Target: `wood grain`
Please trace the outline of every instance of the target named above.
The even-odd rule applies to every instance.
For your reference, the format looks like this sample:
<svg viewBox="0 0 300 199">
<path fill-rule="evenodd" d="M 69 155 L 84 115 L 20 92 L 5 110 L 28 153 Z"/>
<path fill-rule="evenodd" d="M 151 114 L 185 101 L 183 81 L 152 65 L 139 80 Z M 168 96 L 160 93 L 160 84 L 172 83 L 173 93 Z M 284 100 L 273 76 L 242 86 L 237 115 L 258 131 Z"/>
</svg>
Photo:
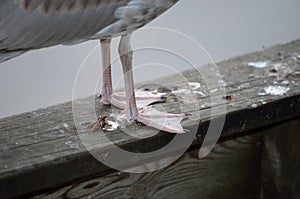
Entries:
<svg viewBox="0 0 300 199">
<path fill-rule="evenodd" d="M 300 186 L 300 175 L 299 171 L 300 165 L 300 151 L 299 147 L 300 137 L 299 131 L 300 125 L 300 119 L 296 119 L 289 122 L 280 124 L 273 127 L 264 132 L 263 141 L 264 146 L 263 151 L 262 161 L 263 181 L 263 198 L 288 198 L 292 199 L 295 198 L 299 198 L 300 192 L 299 188 Z"/>
<path fill-rule="evenodd" d="M 229 100 L 213 91 L 222 87 L 208 88 L 203 78 L 195 71 L 185 71 L 181 75 L 191 82 L 200 82 L 201 90 L 206 96 L 197 96 L 195 101 L 191 101 L 189 96 L 174 98 L 170 96 L 166 103 L 155 105 L 158 109 L 163 108 L 169 112 L 180 112 L 179 107 L 184 106 L 183 112 L 194 116 L 201 115 L 195 119 L 188 119 L 182 123 L 185 129 L 198 130 L 192 147 L 200 147 L 209 125 L 212 121 L 216 121 L 225 114 L 221 110 L 226 106 L 226 119 L 222 133 L 221 139 L 227 139 L 243 135 L 251 129 L 253 133 L 259 128 L 300 116 L 300 60 L 298 56 L 300 52 L 300 40 L 292 42 L 224 61 L 217 64 L 221 76 L 225 85 L 226 95 L 231 96 Z M 29 194 L 49 189 L 54 189 L 76 181 L 80 181 L 101 175 L 106 175 L 115 171 L 98 162 L 87 152 L 78 136 L 74 123 L 71 102 L 62 104 L 6 118 L 0 119 L 0 195 L 5 198 Z M 80 133 L 90 136 L 91 140 L 96 137 L 101 142 L 93 143 L 101 150 L 105 150 L 109 146 L 100 138 L 106 135 L 118 146 L 131 151 L 143 153 L 156 150 L 166 145 L 173 139 L 174 136 L 163 132 L 151 137 L 143 139 L 136 139 L 119 130 L 104 133 L 100 131 L 90 133 L 89 129 Z M 91 97 L 81 100 L 79 115 L 86 121 L 91 121 L 93 113 L 86 108 L 93 106 L 86 99 L 95 99 L 97 114 L 110 113 L 112 109 L 101 105 L 99 98 Z M 265 87 L 279 85 L 291 88 L 286 95 L 259 95 Z M 182 88 L 184 83 L 178 74 L 155 81 L 166 86 Z M 142 135 L 149 135 L 152 129 L 145 127 L 134 128 L 124 127 L 130 132 Z M 248 62 L 268 61 L 269 67 L 261 69 L 248 66 Z M 207 70 L 205 81 L 216 78 L 216 72 L 209 66 L 204 66 L 200 68 Z M 284 65 L 275 75 L 270 72 L 276 63 Z M 211 102 L 209 91 L 216 98 L 218 102 Z M 157 85 L 149 84 L 147 88 L 157 88 Z M 210 113 L 213 107 L 217 110 L 215 114 Z M 167 157 L 171 154 L 162 154 L 162 158 Z M 289 82 L 288 85 L 283 84 L 284 80 Z M 185 140 L 185 135 L 181 135 Z"/>
<path fill-rule="evenodd" d="M 148 198 L 163 199 L 172 198 L 176 199 L 189 198 L 189 199 L 200 198 L 258 198 L 260 191 L 260 152 L 259 136 L 251 135 L 220 143 L 214 149 L 210 155 L 203 159 L 197 158 L 198 150 L 192 150 L 171 166 L 155 172 L 140 174 L 116 173 L 96 178 L 79 183 L 73 184 L 49 193 L 36 196 L 32 199 L 42 199 L 59 198 L 63 199 L 72 198 L 100 198 L 105 199 L 112 198 L 116 199 L 121 198 L 125 199 L 140 198 Z M 152 164 L 160 164 L 156 162 Z"/>
</svg>

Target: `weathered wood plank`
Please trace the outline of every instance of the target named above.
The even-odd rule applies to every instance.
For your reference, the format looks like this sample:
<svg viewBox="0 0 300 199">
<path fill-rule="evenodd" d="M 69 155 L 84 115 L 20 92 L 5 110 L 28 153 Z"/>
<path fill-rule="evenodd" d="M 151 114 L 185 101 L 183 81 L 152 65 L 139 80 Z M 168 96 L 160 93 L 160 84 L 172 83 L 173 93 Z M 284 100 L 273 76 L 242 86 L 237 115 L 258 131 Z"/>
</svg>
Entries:
<svg viewBox="0 0 300 199">
<path fill-rule="evenodd" d="M 295 198 L 299 198 L 300 192 L 299 188 L 300 186 L 300 175 L 299 171 L 300 165 L 300 151 L 299 147 L 300 137 L 299 131 L 300 127 L 300 119 L 296 119 L 289 122 L 280 124 L 271 128 L 264 132 L 263 137 L 263 154 L 262 158 L 263 190 L 263 198 L 288 198 L 292 199 Z"/>
<path fill-rule="evenodd" d="M 71 198 L 100 198 L 104 199 L 109 198 L 120 198 L 124 199 L 141 198 L 149 198 L 162 199 L 171 198 L 178 199 L 189 198 L 189 199 L 198 198 L 258 198 L 260 193 L 260 140 L 259 135 L 252 135 L 223 142 L 217 145 L 209 155 L 203 159 L 198 158 L 198 150 L 192 150 L 170 166 L 161 170 L 149 173 L 139 174 L 119 173 L 117 172 L 112 174 L 73 184 L 52 192 L 33 197 L 33 199 L 45 199 L 56 198 L 60 199 Z"/>
<path fill-rule="evenodd" d="M 183 122 L 184 127 L 188 129 L 199 127 L 197 139 L 193 145 L 200 146 L 204 134 L 211 119 L 211 107 L 220 108 L 225 105 L 227 106 L 226 122 L 221 137 L 236 136 L 246 131 L 300 116 L 300 77 L 299 73 L 300 59 L 300 40 L 286 44 L 276 46 L 272 48 L 231 59 L 217 64 L 226 85 L 226 94 L 231 96 L 231 100 L 220 100 L 216 103 L 211 103 L 208 90 L 204 80 L 193 71 L 186 71 L 181 74 L 190 81 L 202 83 L 201 90 L 206 96 L 198 96 L 197 102 L 184 101 L 185 108 L 184 112 L 194 115 L 202 115 L 198 120 L 188 120 Z M 113 172 L 112 170 L 97 162 L 84 148 L 75 129 L 71 107 L 71 103 L 66 103 L 6 118 L 0 120 L 0 185 L 0 195 L 4 197 L 11 197 L 57 187 L 78 180 L 86 179 L 95 176 Z M 165 145 L 172 139 L 172 135 L 162 133 L 150 138 L 139 140 L 133 139 L 118 130 L 107 134 L 114 143 L 132 151 L 152 151 Z M 287 95 L 259 95 L 266 86 L 279 85 L 291 88 Z M 156 81 L 168 86 L 182 86 L 181 80 L 175 75 Z M 162 106 L 170 112 L 178 112 L 179 102 L 170 100 L 156 107 Z M 81 106 L 81 115 L 89 122 L 92 114 L 85 108 L 92 105 L 83 100 Z M 248 62 L 268 61 L 269 67 L 261 69 L 248 66 Z M 98 98 L 96 98 L 96 109 L 99 113 L 110 112 L 110 108 L 102 107 Z M 274 65 L 283 64 L 279 68 L 276 77 L 269 75 Z M 146 135 L 148 131 L 143 128 L 130 131 Z M 101 140 L 102 133 L 97 132 L 89 136 L 96 136 Z M 98 143 L 100 149 L 106 148 L 106 143 Z M 212 91 L 212 95 L 219 99 L 223 99 L 224 96 L 218 96 Z M 214 78 L 214 73 L 210 73 L 206 78 Z M 220 115 L 215 115 L 212 117 L 217 119 Z M 199 103 L 199 109 L 194 105 Z M 210 88 L 212 90 L 221 88 Z M 183 100 L 189 99 L 186 96 Z M 205 66 L 209 70 L 210 66 Z M 183 140 L 185 135 L 182 135 Z"/>
</svg>

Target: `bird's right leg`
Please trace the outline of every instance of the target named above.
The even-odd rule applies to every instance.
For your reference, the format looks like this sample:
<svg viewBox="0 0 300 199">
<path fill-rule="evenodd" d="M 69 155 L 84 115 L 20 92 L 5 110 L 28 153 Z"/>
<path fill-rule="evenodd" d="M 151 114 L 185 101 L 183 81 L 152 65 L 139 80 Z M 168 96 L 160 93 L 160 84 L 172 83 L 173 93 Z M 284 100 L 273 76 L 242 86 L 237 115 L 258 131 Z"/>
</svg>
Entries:
<svg viewBox="0 0 300 199">
<path fill-rule="evenodd" d="M 102 60 L 102 81 L 103 81 L 101 93 L 101 100 L 103 104 L 107 105 L 111 104 L 111 96 L 113 91 L 112 84 L 111 70 L 111 66 L 110 49 L 111 39 L 101 39 L 100 42 L 101 46 Z"/>
<path fill-rule="evenodd" d="M 111 39 L 100 39 L 102 58 L 102 81 L 101 100 L 103 104 L 108 105 L 112 104 L 117 107 L 123 109 L 127 108 L 126 107 L 126 101 L 125 92 L 115 93 L 113 94 L 112 80 L 111 71 L 111 60 L 110 51 Z M 154 94 L 150 91 L 136 90 L 136 94 L 137 106 L 140 110 L 141 109 L 155 102 L 164 102 L 165 98 L 163 93 L 158 93 Z"/>
</svg>

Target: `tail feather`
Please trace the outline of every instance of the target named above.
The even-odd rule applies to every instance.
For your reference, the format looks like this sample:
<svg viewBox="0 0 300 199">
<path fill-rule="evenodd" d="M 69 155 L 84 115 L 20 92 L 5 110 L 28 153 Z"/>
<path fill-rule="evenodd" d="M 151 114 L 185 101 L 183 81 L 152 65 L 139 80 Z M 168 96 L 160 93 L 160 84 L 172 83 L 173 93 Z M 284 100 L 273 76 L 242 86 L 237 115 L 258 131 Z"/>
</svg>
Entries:
<svg viewBox="0 0 300 199">
<path fill-rule="evenodd" d="M 18 56 L 26 52 L 25 50 L 19 50 L 15 51 L 10 51 L 4 52 L 0 52 L 0 63 L 4 62 L 8 60 Z"/>
</svg>

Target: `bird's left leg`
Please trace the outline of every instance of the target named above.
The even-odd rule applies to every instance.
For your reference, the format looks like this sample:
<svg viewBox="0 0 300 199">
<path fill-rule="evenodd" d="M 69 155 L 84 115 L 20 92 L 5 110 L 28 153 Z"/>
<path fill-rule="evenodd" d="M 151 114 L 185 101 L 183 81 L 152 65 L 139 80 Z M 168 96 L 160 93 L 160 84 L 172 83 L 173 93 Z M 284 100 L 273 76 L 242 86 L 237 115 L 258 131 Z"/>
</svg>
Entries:
<svg viewBox="0 0 300 199">
<path fill-rule="evenodd" d="M 120 41 L 119 48 L 119 52 L 123 70 L 125 85 L 126 109 L 125 108 L 126 116 L 128 122 L 138 121 L 152 127 L 156 128 L 160 130 L 169 132 L 174 133 L 183 133 L 185 132 L 182 127 L 180 123 L 182 119 L 187 117 L 183 114 L 170 114 L 157 111 L 154 107 L 150 106 L 143 109 L 139 111 L 137 107 L 135 95 L 134 86 L 132 66 L 133 53 L 131 48 L 130 39 L 130 35 L 125 35 L 127 36 L 122 36 Z"/>
</svg>

